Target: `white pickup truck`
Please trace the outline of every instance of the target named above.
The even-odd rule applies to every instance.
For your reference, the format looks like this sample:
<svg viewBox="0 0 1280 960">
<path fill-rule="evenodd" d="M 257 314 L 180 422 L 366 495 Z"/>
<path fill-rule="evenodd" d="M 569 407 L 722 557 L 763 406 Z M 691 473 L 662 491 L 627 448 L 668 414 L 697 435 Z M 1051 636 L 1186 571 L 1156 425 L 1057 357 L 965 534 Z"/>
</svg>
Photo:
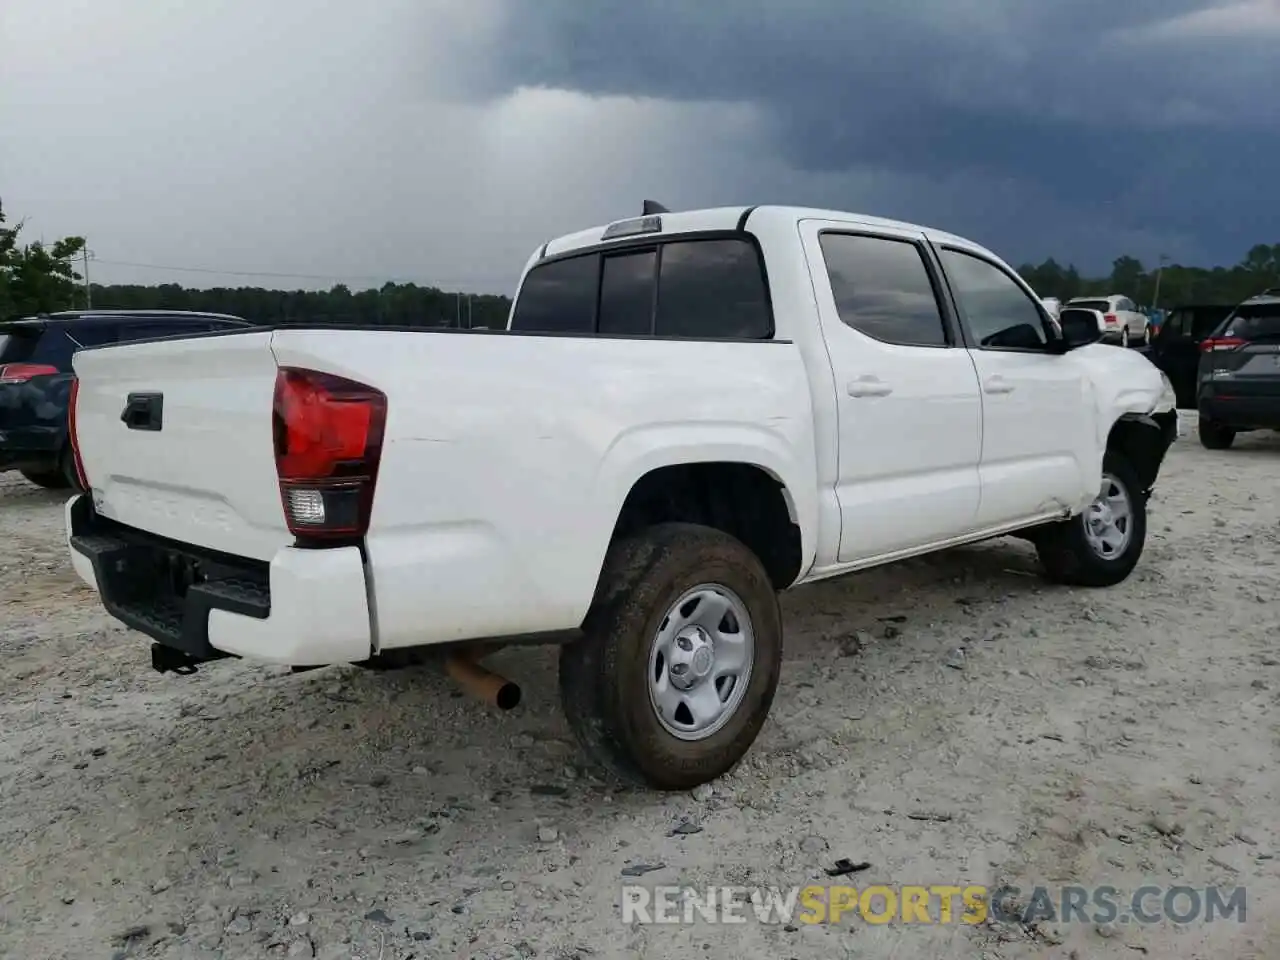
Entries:
<svg viewBox="0 0 1280 960">
<path fill-rule="evenodd" d="M 971 241 L 918 226 L 832 211 L 761 207 L 651 214 L 549 241 L 529 260 L 506 330 L 265 328 L 80 350 L 71 427 L 84 493 L 66 506 L 71 561 L 113 616 L 153 639 L 153 666 L 184 672 L 225 655 L 298 667 L 348 663 L 376 666 L 427 648 L 448 652 L 456 674 L 475 690 L 494 678 L 474 661 L 499 644 L 560 643 L 560 690 L 571 725 L 591 755 L 615 772 L 661 789 L 689 788 L 724 773 L 746 753 L 769 713 L 783 659 L 779 590 L 1004 534 L 1033 541 L 1051 579 L 1098 587 L 1124 581 L 1144 549 L 1146 501 L 1177 426 L 1171 385 L 1142 355 L 1099 344 L 1095 315 L 1068 309 L 1052 324 L 1038 298 L 1001 259 Z M 513 687 L 498 682 L 488 693 L 507 706 Z"/>
</svg>

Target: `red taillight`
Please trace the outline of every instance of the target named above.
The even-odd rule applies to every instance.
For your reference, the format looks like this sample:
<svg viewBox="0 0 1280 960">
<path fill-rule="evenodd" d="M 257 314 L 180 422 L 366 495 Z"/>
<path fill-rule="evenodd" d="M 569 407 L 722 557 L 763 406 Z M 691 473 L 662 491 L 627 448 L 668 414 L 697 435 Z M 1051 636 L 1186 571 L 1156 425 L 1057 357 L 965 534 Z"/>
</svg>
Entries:
<svg viewBox="0 0 1280 960">
<path fill-rule="evenodd" d="M 1248 342 L 1238 337 L 1222 337 L 1220 338 L 1210 338 L 1203 341 L 1200 348 L 1202 352 L 1212 352 L 1228 350 L 1232 350 L 1245 345 Z"/>
<path fill-rule="evenodd" d="M 1103 317 L 1106 324 L 1114 324 L 1118 322 L 1118 317 L 1114 314 L 1107 314 Z"/>
<path fill-rule="evenodd" d="M 77 405 L 79 388 L 78 379 L 73 379 L 71 383 L 68 404 L 68 439 L 72 454 L 74 466 L 80 488 L 86 492 L 90 489 L 80 450 L 77 429 Z"/>
<path fill-rule="evenodd" d="M 11 363 L 0 365 L 0 383 L 18 383 L 25 382 L 37 376 L 53 375 L 60 372 L 56 367 L 42 364 Z"/>
<path fill-rule="evenodd" d="M 274 400 L 273 425 L 276 466 L 285 517 L 291 533 L 300 538 L 358 538 L 367 533 L 386 417 L 386 396 L 376 389 L 334 375 L 293 368 L 282 368 L 277 375 Z"/>
</svg>

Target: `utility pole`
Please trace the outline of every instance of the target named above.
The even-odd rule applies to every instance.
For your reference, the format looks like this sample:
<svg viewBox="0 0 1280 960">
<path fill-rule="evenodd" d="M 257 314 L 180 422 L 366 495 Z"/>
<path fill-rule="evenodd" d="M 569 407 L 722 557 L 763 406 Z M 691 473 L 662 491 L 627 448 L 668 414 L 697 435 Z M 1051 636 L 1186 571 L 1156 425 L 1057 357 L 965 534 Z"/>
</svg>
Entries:
<svg viewBox="0 0 1280 960">
<path fill-rule="evenodd" d="M 1159 257 L 1158 266 L 1152 304 L 1152 311 L 1158 307 L 1158 301 L 1163 267 L 1170 258 L 1162 253 Z"/>
<path fill-rule="evenodd" d="M 86 309 L 92 309 L 90 276 L 89 269 L 89 262 L 94 256 L 93 252 L 89 250 L 87 244 L 82 248 L 84 289 L 86 300 Z"/>
<path fill-rule="evenodd" d="M 467 314 L 467 325 L 468 329 L 473 328 L 472 307 L 472 295 L 468 293 L 467 298 L 468 309 Z"/>
<path fill-rule="evenodd" d="M 455 293 L 455 311 L 456 315 L 455 320 L 455 328 L 461 328 L 461 293 Z"/>
</svg>

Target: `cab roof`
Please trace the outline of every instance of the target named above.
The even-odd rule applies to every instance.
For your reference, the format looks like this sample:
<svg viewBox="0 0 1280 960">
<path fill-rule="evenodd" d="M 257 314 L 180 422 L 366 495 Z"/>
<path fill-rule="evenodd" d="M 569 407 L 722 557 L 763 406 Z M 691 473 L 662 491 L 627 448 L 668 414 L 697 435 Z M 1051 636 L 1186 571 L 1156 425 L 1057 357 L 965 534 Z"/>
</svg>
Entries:
<svg viewBox="0 0 1280 960">
<path fill-rule="evenodd" d="M 741 230 L 771 223 L 775 225 L 793 224 L 809 219 L 837 221 L 868 228 L 889 229 L 922 233 L 935 242 L 951 243 L 981 250 L 981 246 L 965 238 L 929 227 L 865 214 L 809 207 L 761 205 L 709 208 L 688 211 L 652 213 L 596 226 L 559 237 L 547 242 L 534 259 L 559 255 L 590 247 L 597 247 L 615 238 L 620 240 L 647 233 L 656 237 L 693 232 Z M 660 229 L 617 233 L 614 237 L 606 237 L 606 232 L 644 220 L 647 216 L 660 218 Z"/>
</svg>

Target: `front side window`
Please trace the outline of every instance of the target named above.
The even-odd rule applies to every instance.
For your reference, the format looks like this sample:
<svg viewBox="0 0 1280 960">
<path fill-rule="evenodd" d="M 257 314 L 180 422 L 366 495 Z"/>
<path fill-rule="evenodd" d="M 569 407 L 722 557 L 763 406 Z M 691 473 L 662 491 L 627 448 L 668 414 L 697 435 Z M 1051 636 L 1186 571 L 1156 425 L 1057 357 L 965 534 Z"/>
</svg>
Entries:
<svg viewBox="0 0 1280 960">
<path fill-rule="evenodd" d="M 1036 302 L 1004 271 L 984 259 L 952 249 L 942 249 L 941 256 L 958 307 L 978 345 L 987 349 L 1014 349 L 1037 350 L 1046 347 L 1048 340 L 1042 315 Z"/>
<path fill-rule="evenodd" d="M 947 345 L 946 331 L 933 286 L 919 247 L 913 242 L 860 235 L 825 233 L 819 239 L 838 314 L 846 325 L 879 341 L 901 345 L 938 347 Z"/>
<path fill-rule="evenodd" d="M 599 280 L 599 256 L 593 254 L 568 258 L 538 265 L 529 271 L 520 289 L 511 324 L 511 330 L 534 333 L 590 333 L 594 331 L 595 309 Z"/>
</svg>

